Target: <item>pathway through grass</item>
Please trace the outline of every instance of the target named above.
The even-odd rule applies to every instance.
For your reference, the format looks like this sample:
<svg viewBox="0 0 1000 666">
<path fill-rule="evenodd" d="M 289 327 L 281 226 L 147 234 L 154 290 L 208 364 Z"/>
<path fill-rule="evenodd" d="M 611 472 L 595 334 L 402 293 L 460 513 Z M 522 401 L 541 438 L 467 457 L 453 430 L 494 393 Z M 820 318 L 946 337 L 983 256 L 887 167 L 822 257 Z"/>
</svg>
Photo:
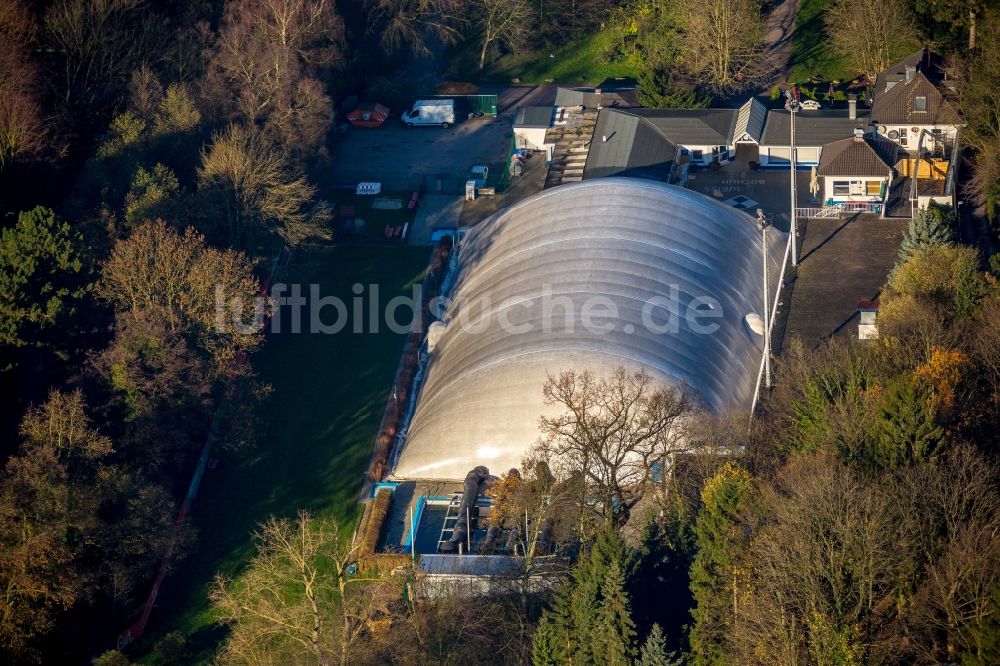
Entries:
<svg viewBox="0 0 1000 666">
<path fill-rule="evenodd" d="M 269 514 L 292 516 L 301 507 L 338 520 L 349 531 L 361 515 L 355 500 L 370 457 L 373 440 L 403 344 L 403 337 L 388 331 L 381 324 L 379 333 L 351 333 L 351 325 L 337 335 L 283 333 L 270 336 L 256 363 L 262 379 L 274 387 L 263 414 L 264 435 L 257 449 L 241 460 L 225 462 L 207 476 L 192 519 L 199 533 L 197 548 L 167 580 L 149 627 L 152 640 L 170 631 L 182 631 L 201 662 L 210 658 L 221 637 L 207 603 L 206 591 L 215 573 L 236 574 L 251 556 L 250 531 Z M 338 295 L 351 309 L 352 284 L 379 284 L 382 304 L 397 294 L 410 293 L 411 286 L 420 279 L 429 259 L 429 248 L 398 246 L 341 246 L 299 252 L 285 280 L 302 282 L 305 295 L 311 282 L 321 284 L 321 295 Z M 323 311 L 326 322 L 334 320 L 332 307 Z M 303 320 L 305 330 L 309 322 L 306 308 Z"/>
</svg>

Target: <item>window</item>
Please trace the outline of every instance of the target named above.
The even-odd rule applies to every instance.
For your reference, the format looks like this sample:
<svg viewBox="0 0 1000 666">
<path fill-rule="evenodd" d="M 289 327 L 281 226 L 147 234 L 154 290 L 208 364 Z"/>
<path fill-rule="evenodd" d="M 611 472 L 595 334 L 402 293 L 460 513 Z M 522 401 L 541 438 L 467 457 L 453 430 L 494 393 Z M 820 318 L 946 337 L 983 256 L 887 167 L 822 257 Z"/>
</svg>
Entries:
<svg viewBox="0 0 1000 666">
<path fill-rule="evenodd" d="M 850 193 L 850 181 L 833 181 L 833 194 L 836 196 L 848 196 Z"/>
<path fill-rule="evenodd" d="M 899 128 L 898 133 L 899 131 L 899 142 L 901 146 L 907 146 L 907 128 Z"/>
<path fill-rule="evenodd" d="M 773 165 L 780 165 L 789 164 L 790 161 L 789 156 L 790 152 L 788 148 L 771 148 L 768 157 L 768 164 Z"/>
<path fill-rule="evenodd" d="M 701 161 L 703 158 L 703 151 L 699 149 L 694 149 L 696 150 L 692 150 L 692 154 L 693 160 L 697 161 Z"/>
<path fill-rule="evenodd" d="M 851 181 L 850 186 L 850 194 L 853 196 L 859 196 L 863 194 L 864 190 L 864 181 Z"/>
<path fill-rule="evenodd" d="M 876 197 L 881 196 L 881 181 L 874 180 L 866 181 L 866 187 L 865 192 L 866 196 L 872 197 Z"/>
<path fill-rule="evenodd" d="M 925 112 L 927 109 L 927 96 L 915 96 L 913 103 L 913 110 L 916 112 Z"/>
<path fill-rule="evenodd" d="M 729 147 L 727 146 L 721 146 L 719 149 L 720 160 L 728 160 L 730 156 Z"/>
<path fill-rule="evenodd" d="M 689 155 L 689 150 L 686 148 L 682 147 L 681 149 L 680 147 L 680 154 L 681 156 L 685 156 Z"/>
</svg>

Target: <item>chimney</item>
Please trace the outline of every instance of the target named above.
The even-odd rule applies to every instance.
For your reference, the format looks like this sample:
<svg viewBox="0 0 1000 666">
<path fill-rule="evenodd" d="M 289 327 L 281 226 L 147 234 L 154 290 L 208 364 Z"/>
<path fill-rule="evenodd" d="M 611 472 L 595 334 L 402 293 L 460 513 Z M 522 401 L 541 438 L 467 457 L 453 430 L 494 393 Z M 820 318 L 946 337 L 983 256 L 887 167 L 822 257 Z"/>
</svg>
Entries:
<svg viewBox="0 0 1000 666">
<path fill-rule="evenodd" d="M 853 120 L 857 120 L 857 95 L 853 93 L 848 95 L 848 99 L 849 119 Z"/>
<path fill-rule="evenodd" d="M 905 82 L 910 83 L 914 79 L 917 69 L 915 65 L 907 65 L 905 69 Z"/>
</svg>

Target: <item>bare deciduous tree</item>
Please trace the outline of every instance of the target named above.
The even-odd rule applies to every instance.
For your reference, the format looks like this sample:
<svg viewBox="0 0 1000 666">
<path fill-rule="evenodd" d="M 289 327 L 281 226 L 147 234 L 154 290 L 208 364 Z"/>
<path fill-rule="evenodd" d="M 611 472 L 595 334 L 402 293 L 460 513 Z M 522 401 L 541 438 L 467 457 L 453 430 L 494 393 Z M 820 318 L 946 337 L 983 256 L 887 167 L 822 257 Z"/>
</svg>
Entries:
<svg viewBox="0 0 1000 666">
<path fill-rule="evenodd" d="M 597 498 L 596 508 L 605 521 L 617 523 L 627 520 L 629 513 L 651 486 L 658 469 L 664 475 L 673 455 L 685 449 L 681 418 L 692 409 L 685 393 L 660 386 L 645 371 L 631 372 L 619 367 L 609 377 L 597 377 L 589 372 L 564 371 L 557 377 L 550 376 L 543 387 L 544 403 L 566 409 L 562 416 L 542 417 L 539 424 L 543 437 L 536 446 L 535 453 L 538 458 L 546 461 L 560 478 L 566 479 L 578 474 L 583 476 L 582 486 L 589 497 Z"/>
<path fill-rule="evenodd" d="M 44 148 L 47 135 L 46 127 L 38 97 L 36 71 L 24 56 L 22 48 L 12 40 L 4 39 L 0 47 L 0 170 L 19 157 L 36 153 Z"/>
<path fill-rule="evenodd" d="M 322 78 L 325 72 L 340 61 L 343 26 L 330 0 L 230 0 L 226 6 L 216 46 L 212 76 L 223 81 L 240 112 L 252 123 L 263 121 L 283 140 L 283 145 L 292 150 L 314 150 L 332 120 L 332 104 L 323 90 Z M 307 127 L 324 120 L 322 131 L 295 129 L 296 120 Z M 304 137 L 315 143 L 299 144 Z"/>
<path fill-rule="evenodd" d="M 890 598 L 912 556 L 898 530 L 900 516 L 888 493 L 827 457 L 816 456 L 797 459 L 782 471 L 774 488 L 766 489 L 764 498 L 766 519 L 751 544 L 752 573 L 749 596 L 735 620 L 731 634 L 737 662 L 760 662 L 778 664 L 825 663 L 817 653 L 835 644 L 842 646 L 842 654 L 859 660 L 884 618 L 883 602 Z"/>
<path fill-rule="evenodd" d="M 763 26 L 760 0 L 705 0 L 697 3 L 681 3 L 678 20 L 685 39 L 682 48 L 684 66 L 707 88 L 721 92 L 735 92 L 752 86 L 764 77 Z"/>
<path fill-rule="evenodd" d="M 827 30 L 837 51 L 859 72 L 872 81 L 896 59 L 901 56 L 900 47 L 913 39 L 915 32 L 912 12 L 909 5 L 903 0 L 835 0 L 826 7 L 825 17 Z"/>
<path fill-rule="evenodd" d="M 295 521 L 271 517 L 264 522 L 254 534 L 257 552 L 245 573 L 235 581 L 218 575 L 210 593 L 211 602 L 221 614 L 221 622 L 230 626 L 230 633 L 219 654 L 221 662 L 259 664 L 311 662 L 321 664 L 337 661 L 344 665 L 350 663 L 351 648 L 360 635 L 381 597 L 373 579 L 351 574 L 348 569 L 355 560 L 357 548 L 341 536 L 338 524 L 331 520 L 314 519 L 307 511 L 300 511 Z"/>
<path fill-rule="evenodd" d="M 461 40 L 463 36 L 462 29 L 467 21 L 465 3 L 460 0 L 368 0 L 369 9 L 372 14 L 382 45 L 388 50 L 394 52 L 404 47 L 409 49 L 415 56 L 429 56 L 431 52 L 428 43 L 428 39 L 436 39 L 446 44 L 452 44 Z"/>
<path fill-rule="evenodd" d="M 147 53 L 156 51 L 158 38 L 157 19 L 143 0 L 59 0 L 48 8 L 45 14 L 42 36 L 56 61 L 54 83 L 57 93 L 69 111 L 86 113 L 109 108 L 119 101 L 134 67 Z"/>
<path fill-rule="evenodd" d="M 232 246 L 257 250 L 264 246 L 272 234 L 277 234 L 285 242 L 293 246 L 308 238 L 329 238 L 330 209 L 325 202 L 314 200 L 316 190 L 305 177 L 296 171 L 279 148 L 253 128 L 234 125 L 216 134 L 210 147 L 203 152 L 203 161 L 198 170 L 200 192 L 207 200 L 213 223 L 221 226 L 220 233 Z"/>
<path fill-rule="evenodd" d="M 524 0 L 476 0 L 473 12 L 479 29 L 481 47 L 480 51 L 479 68 L 483 69 L 492 53 L 497 49 L 506 49 L 517 53 L 530 29 L 531 10 Z"/>
<path fill-rule="evenodd" d="M 117 242 L 102 269 L 102 277 L 97 287 L 98 294 L 115 305 L 120 311 L 153 313 L 162 317 L 170 329 L 193 334 L 201 346 L 214 357 L 216 371 L 232 371 L 232 360 L 240 350 L 252 351 L 262 343 L 262 332 L 251 327 L 234 325 L 233 312 L 243 312 L 244 321 L 249 320 L 259 285 L 253 274 L 251 265 L 243 254 L 232 250 L 220 251 L 206 247 L 204 237 L 189 228 L 180 235 L 161 221 L 142 224 L 129 238 Z"/>
</svg>

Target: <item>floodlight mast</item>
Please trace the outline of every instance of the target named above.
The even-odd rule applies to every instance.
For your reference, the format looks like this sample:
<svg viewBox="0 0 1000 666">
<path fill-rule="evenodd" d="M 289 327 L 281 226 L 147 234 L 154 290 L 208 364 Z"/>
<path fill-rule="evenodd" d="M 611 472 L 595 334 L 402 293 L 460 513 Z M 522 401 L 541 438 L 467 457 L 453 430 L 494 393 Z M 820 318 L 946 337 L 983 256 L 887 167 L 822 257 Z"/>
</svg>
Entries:
<svg viewBox="0 0 1000 666">
<path fill-rule="evenodd" d="M 757 209 L 757 228 L 761 230 L 762 234 L 763 291 L 764 310 L 763 314 L 764 330 L 764 354 L 765 388 L 771 388 L 772 383 L 771 378 L 770 327 L 769 284 L 767 234 L 767 229 L 770 225 L 762 209 Z"/>
<path fill-rule="evenodd" d="M 790 112 L 790 228 L 791 240 L 791 260 L 793 268 L 798 266 L 797 233 L 796 207 L 797 203 L 796 188 L 796 157 L 795 134 L 795 118 L 799 107 L 799 103 L 792 94 L 790 88 L 785 91 Z"/>
</svg>

